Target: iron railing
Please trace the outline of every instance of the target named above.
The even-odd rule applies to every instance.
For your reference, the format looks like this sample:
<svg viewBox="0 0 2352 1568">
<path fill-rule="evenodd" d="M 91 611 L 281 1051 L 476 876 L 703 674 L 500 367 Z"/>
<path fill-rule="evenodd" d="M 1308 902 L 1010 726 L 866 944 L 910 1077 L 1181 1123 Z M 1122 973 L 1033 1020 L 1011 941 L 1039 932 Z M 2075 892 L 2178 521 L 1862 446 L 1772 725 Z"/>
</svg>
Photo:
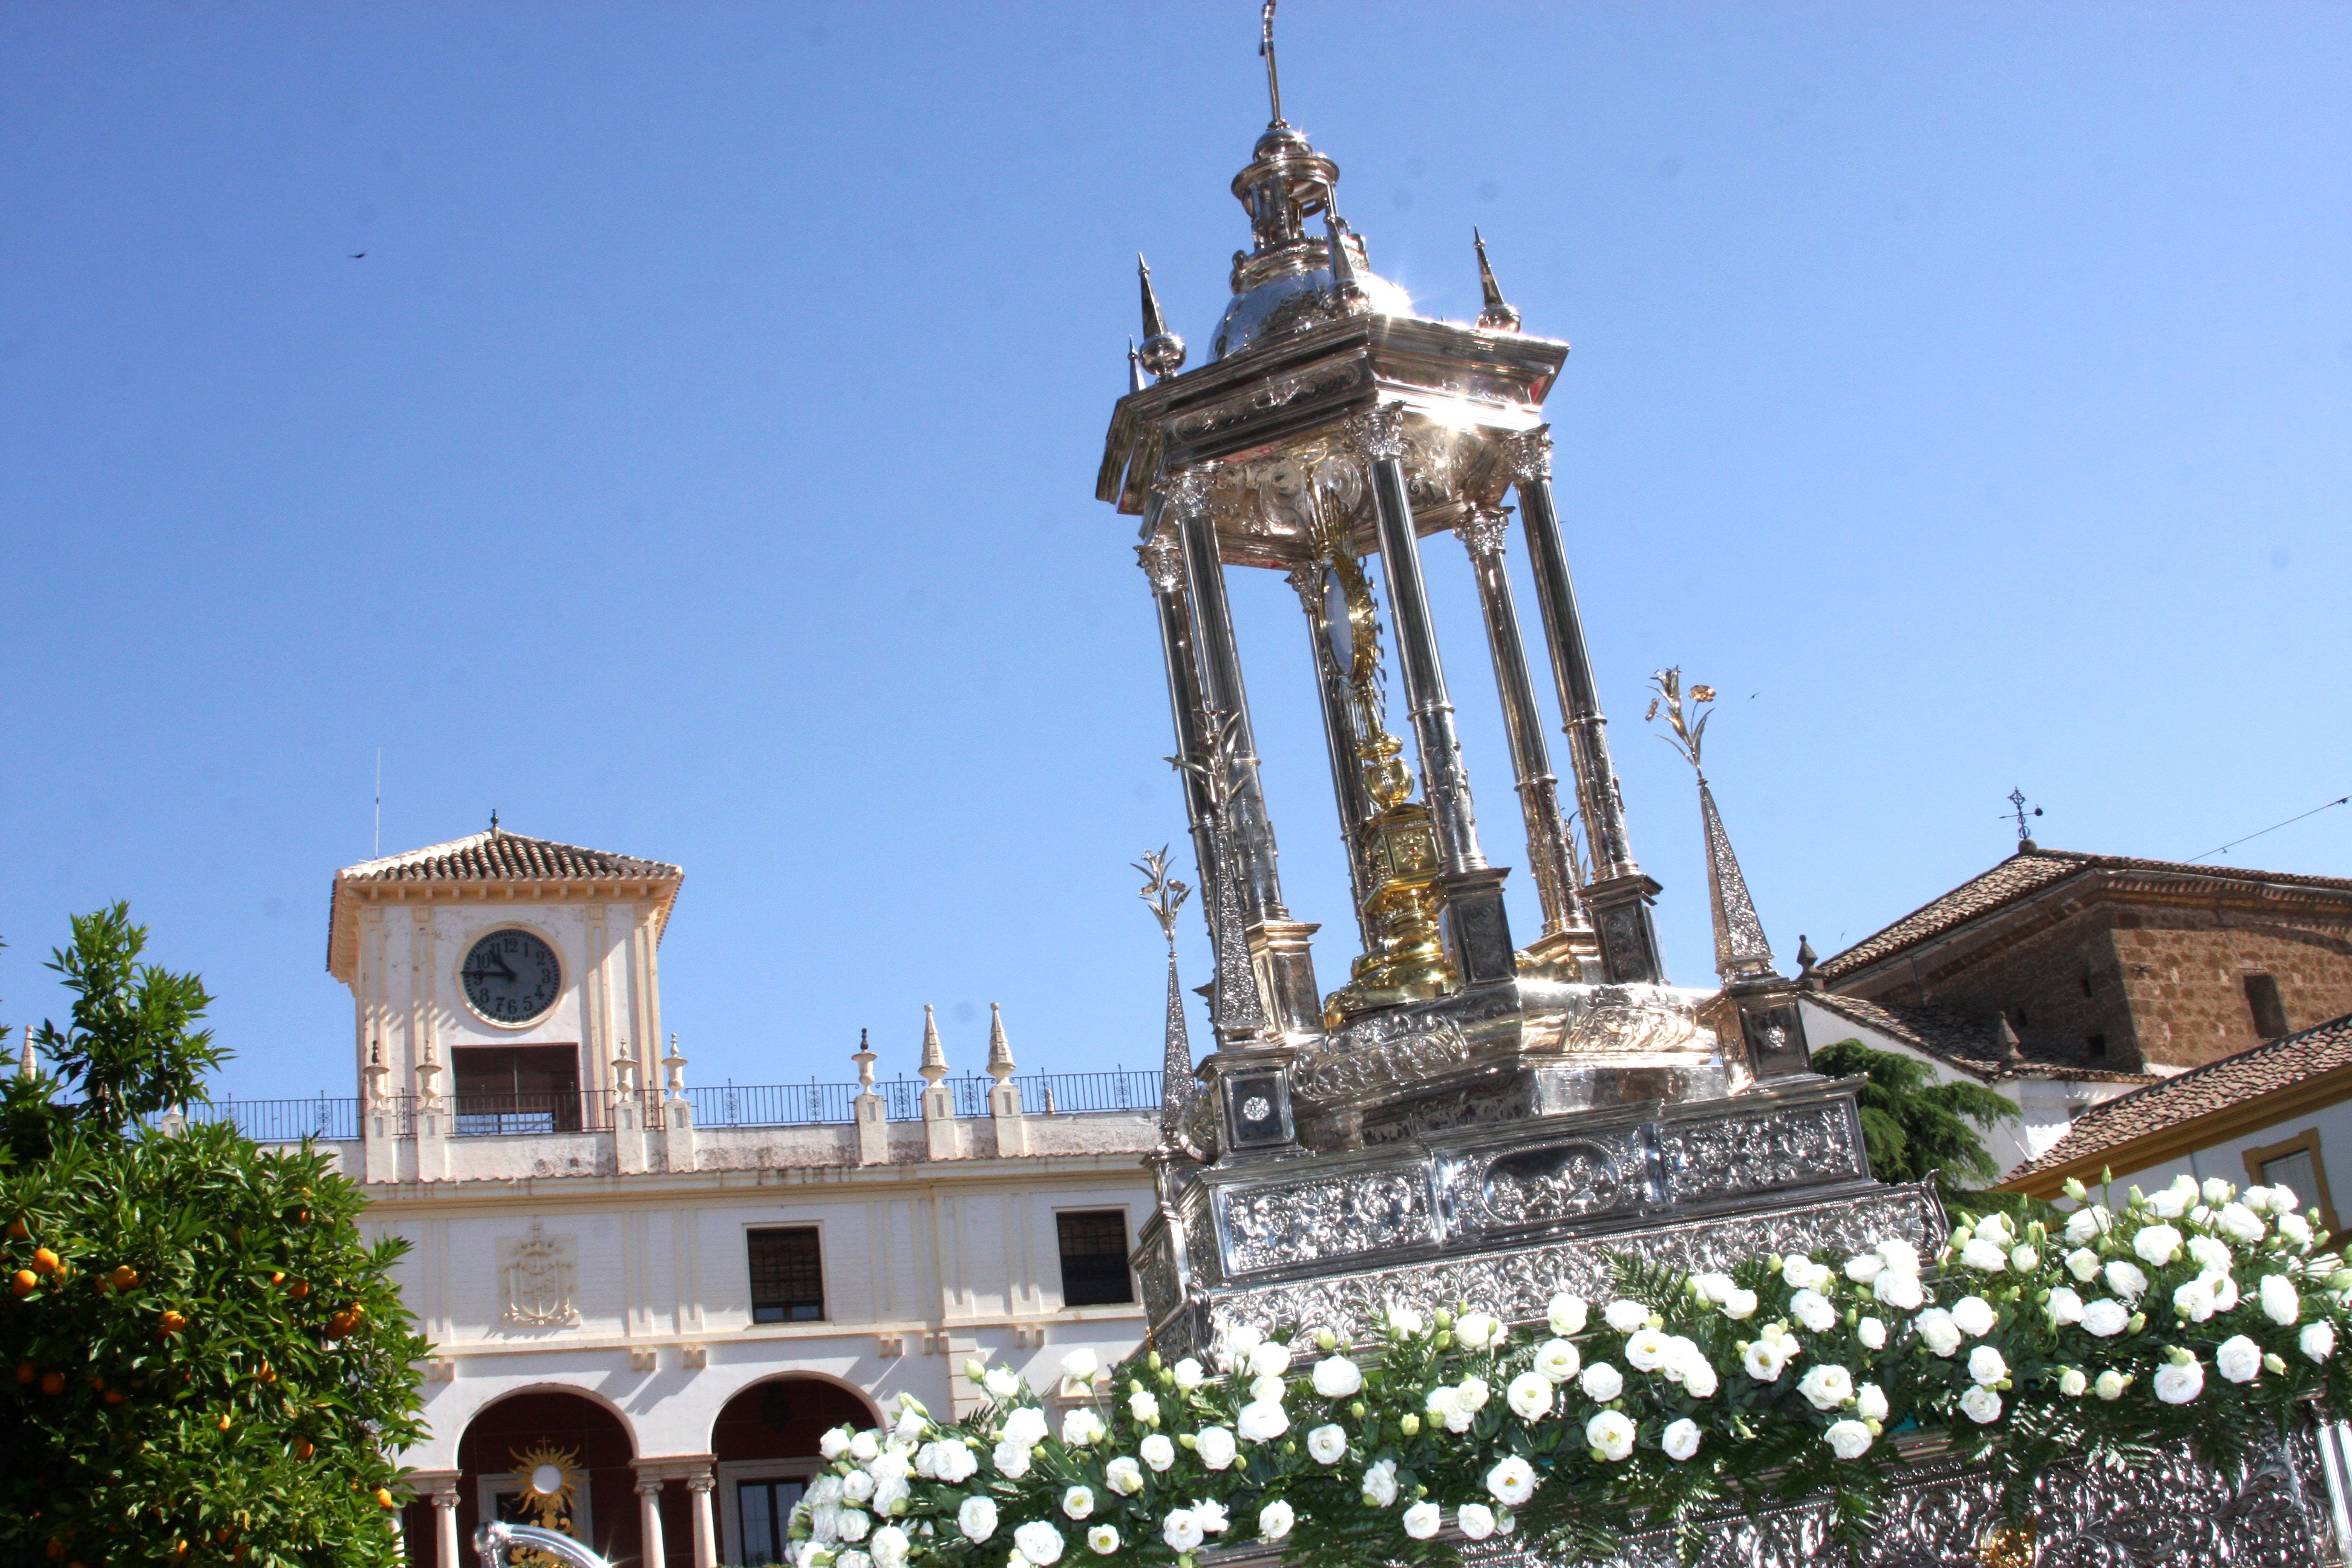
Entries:
<svg viewBox="0 0 2352 1568">
<path fill-rule="evenodd" d="M 697 1086 L 685 1090 L 698 1126 L 714 1128 L 848 1124 L 855 1121 L 858 1083 L 810 1081 L 804 1084 Z M 537 1093 L 461 1093 L 450 1097 L 451 1131 L 460 1137 L 606 1131 L 612 1129 L 614 1093 L 604 1089 Z M 311 1099 L 237 1100 L 232 1098 L 184 1110 L 192 1122 L 229 1121 L 257 1142 L 292 1142 L 307 1136 L 329 1142 L 360 1137 L 362 1100 L 321 1095 Z M 1162 1073 L 1114 1069 L 1096 1072 L 1016 1075 L 1024 1112 L 1034 1115 L 1157 1110 L 1161 1102 Z M 888 1121 L 919 1121 L 923 1080 L 901 1078 L 875 1083 Z M 943 1080 L 957 1118 L 986 1117 L 991 1079 L 971 1075 Z M 415 1101 L 410 1095 L 387 1098 L 398 1136 L 409 1135 Z M 644 1091 L 648 1123 L 657 1124 L 659 1090 Z"/>
</svg>

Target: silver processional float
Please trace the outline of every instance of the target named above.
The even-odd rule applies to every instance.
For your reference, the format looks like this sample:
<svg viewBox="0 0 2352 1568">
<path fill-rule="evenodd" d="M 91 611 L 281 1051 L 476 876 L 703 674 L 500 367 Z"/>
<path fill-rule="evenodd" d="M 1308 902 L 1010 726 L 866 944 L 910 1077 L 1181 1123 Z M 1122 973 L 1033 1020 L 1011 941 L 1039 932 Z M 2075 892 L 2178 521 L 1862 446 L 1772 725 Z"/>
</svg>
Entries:
<svg viewBox="0 0 2352 1568">
<path fill-rule="evenodd" d="M 513 1548 L 527 1548 L 570 1568 L 612 1568 L 608 1559 L 567 1535 L 554 1531 L 495 1520 L 480 1526 L 475 1535 L 481 1568 L 508 1568 Z"/>
</svg>

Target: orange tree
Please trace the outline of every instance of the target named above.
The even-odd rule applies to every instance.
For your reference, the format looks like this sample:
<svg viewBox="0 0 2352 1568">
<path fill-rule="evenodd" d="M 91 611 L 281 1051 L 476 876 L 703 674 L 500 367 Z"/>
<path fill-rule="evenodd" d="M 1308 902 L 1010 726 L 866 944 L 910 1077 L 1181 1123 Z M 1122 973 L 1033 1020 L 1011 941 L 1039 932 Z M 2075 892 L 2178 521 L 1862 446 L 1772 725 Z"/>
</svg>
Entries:
<svg viewBox="0 0 2352 1568">
<path fill-rule="evenodd" d="M 47 1070 L 9 1079 L 0 1110 L 0 1399 L 14 1404 L 0 1424 L 0 1561 L 87 1564 L 364 1564 L 396 1561 L 398 1508 L 407 1498 L 392 1456 L 420 1435 L 417 1361 L 425 1352 L 390 1276 L 405 1243 L 361 1237 L 362 1194 L 320 1152 L 261 1149 L 224 1122 L 160 1136 L 152 1120 L 173 1105 L 204 1102 L 203 1077 L 226 1056 L 197 1025 L 209 1001 L 198 978 L 140 962 L 147 934 L 121 904 L 73 921 L 73 941 L 50 961 L 75 998 L 67 1028 L 44 1024 L 32 1037 Z"/>
</svg>

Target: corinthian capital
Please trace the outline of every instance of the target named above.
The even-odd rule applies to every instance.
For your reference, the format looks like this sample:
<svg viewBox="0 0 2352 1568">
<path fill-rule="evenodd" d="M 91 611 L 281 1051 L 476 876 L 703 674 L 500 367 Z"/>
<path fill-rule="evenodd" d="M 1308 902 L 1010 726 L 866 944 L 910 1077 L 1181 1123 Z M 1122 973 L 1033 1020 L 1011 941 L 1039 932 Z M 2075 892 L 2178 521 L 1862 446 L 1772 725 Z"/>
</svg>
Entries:
<svg viewBox="0 0 2352 1568">
<path fill-rule="evenodd" d="M 1475 558 L 1501 557 L 1506 547 L 1507 521 L 1506 514 L 1498 510 L 1475 509 L 1466 512 L 1454 526 L 1454 531 Z"/>
<path fill-rule="evenodd" d="M 1170 476 L 1163 488 L 1167 504 L 1181 517 L 1196 516 L 1206 505 L 1211 484 L 1211 465 L 1202 464 L 1185 468 Z"/>
<path fill-rule="evenodd" d="M 1373 459 L 1400 458 L 1404 455 L 1403 406 L 1401 403 L 1391 402 L 1380 404 L 1347 420 L 1347 433 L 1351 442 L 1364 457 Z"/>
<path fill-rule="evenodd" d="M 1146 542 L 1137 547 L 1139 563 L 1156 593 L 1169 593 L 1176 590 L 1183 578 L 1181 549 L 1173 529 L 1162 524 Z"/>
<path fill-rule="evenodd" d="M 1552 441 L 1548 426 L 1505 436 L 1500 444 L 1506 459 L 1518 481 L 1548 479 L 1551 477 Z"/>
</svg>

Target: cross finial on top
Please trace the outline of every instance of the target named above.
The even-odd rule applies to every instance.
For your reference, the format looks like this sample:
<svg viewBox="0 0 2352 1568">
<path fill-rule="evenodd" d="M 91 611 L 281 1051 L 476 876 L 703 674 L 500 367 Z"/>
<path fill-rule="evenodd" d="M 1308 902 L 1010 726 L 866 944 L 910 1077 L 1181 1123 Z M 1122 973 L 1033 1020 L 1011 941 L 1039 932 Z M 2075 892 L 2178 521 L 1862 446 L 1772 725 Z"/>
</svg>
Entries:
<svg viewBox="0 0 2352 1568">
<path fill-rule="evenodd" d="M 2033 842 L 2028 820 L 2029 816 L 2037 817 L 2042 815 L 2042 807 L 2032 805 L 2029 812 L 2028 800 L 2021 789 L 2014 786 L 2008 798 L 2012 806 L 2017 824 L 2019 843 L 2021 850 L 2033 848 Z"/>
<path fill-rule="evenodd" d="M 496 836 L 499 831 L 499 817 L 498 810 L 494 807 L 490 815 L 490 832 Z"/>
<path fill-rule="evenodd" d="M 1283 126 L 1286 124 L 1282 113 L 1277 69 L 1273 31 L 1276 0 L 1264 0 L 1262 10 L 1262 34 L 1259 52 L 1266 63 L 1272 126 Z"/>
</svg>

